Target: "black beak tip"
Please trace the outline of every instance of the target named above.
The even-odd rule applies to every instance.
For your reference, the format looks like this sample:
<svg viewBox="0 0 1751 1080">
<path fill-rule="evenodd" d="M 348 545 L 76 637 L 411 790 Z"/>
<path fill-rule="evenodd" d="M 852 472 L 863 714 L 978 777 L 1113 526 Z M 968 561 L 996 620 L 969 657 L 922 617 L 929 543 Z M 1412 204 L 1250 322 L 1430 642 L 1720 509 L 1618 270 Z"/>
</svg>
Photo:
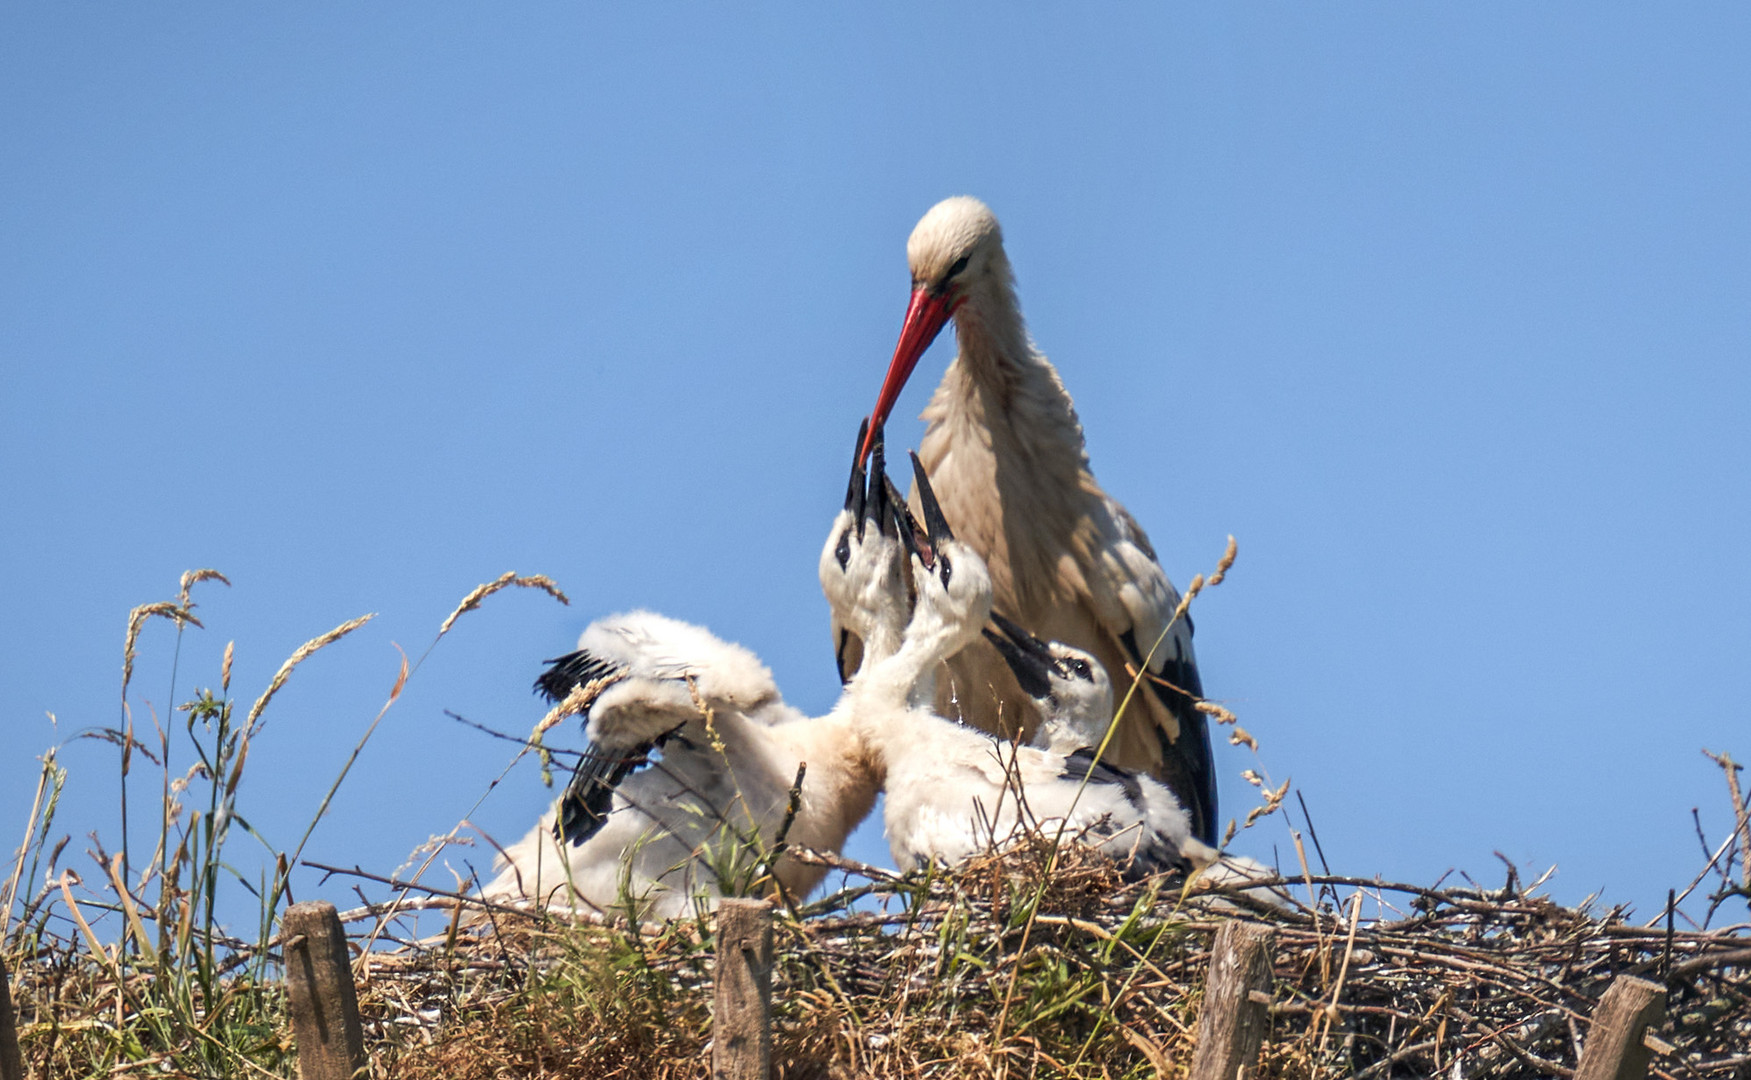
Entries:
<svg viewBox="0 0 1751 1080">
<path fill-rule="evenodd" d="M 908 553 L 920 559 L 927 570 L 934 565 L 934 557 L 927 545 L 920 542 L 921 532 L 904 501 L 896 491 L 889 491 L 889 497 L 891 512 L 890 517 L 899 538 Z"/>
<path fill-rule="evenodd" d="M 1042 700 L 1050 694 L 1050 684 L 1047 665 L 1027 648 L 985 628 L 982 633 L 998 651 L 1012 671 L 1024 693 L 1037 700 Z"/>
<path fill-rule="evenodd" d="M 1056 668 L 1058 661 L 1053 655 L 1047 642 L 1036 636 L 1022 626 L 994 611 L 991 618 L 1014 643 L 1017 649 L 1030 655 L 1036 663 L 1044 669 Z"/>
<path fill-rule="evenodd" d="M 903 498 L 884 472 L 881 478 L 883 500 L 885 513 L 882 519 L 882 534 L 891 537 L 896 536 L 910 540 L 915 539 L 916 524 L 913 520 Z M 915 544 L 908 543 L 909 549 L 915 550 Z"/>
<path fill-rule="evenodd" d="M 844 509 L 852 513 L 854 519 L 861 518 L 863 510 L 866 476 L 863 464 L 862 448 L 868 428 L 867 418 L 860 426 L 844 505 Z"/>
<path fill-rule="evenodd" d="M 873 430 L 869 475 L 870 495 L 864 515 L 864 520 L 874 522 L 881 533 L 887 534 L 889 516 L 887 492 L 890 485 L 886 477 L 884 429 L 879 426 Z M 861 539 L 863 529 L 863 521 L 859 522 L 859 535 Z"/>
<path fill-rule="evenodd" d="M 908 456 L 913 467 L 915 478 L 920 486 L 921 491 L 929 488 L 928 477 L 916 452 L 908 449 Z"/>
<path fill-rule="evenodd" d="M 915 452 L 909 451 L 929 538 L 933 547 L 954 539 L 953 533 L 943 513 L 922 463 Z"/>
<path fill-rule="evenodd" d="M 992 622 L 1006 635 L 1013 639 L 1022 636 L 1032 636 L 1017 623 L 993 609 L 990 616 Z"/>
</svg>

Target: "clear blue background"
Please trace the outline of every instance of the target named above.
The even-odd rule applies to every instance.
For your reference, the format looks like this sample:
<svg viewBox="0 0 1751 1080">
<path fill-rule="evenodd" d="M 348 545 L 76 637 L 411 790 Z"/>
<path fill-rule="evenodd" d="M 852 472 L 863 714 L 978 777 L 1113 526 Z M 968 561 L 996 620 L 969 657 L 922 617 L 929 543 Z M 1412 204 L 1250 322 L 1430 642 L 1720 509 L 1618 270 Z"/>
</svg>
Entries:
<svg viewBox="0 0 1751 1080">
<path fill-rule="evenodd" d="M 1266 766 L 1303 790 L 1334 868 L 1427 883 L 1454 866 L 1499 882 L 1494 849 L 1537 870 L 1557 862 L 1556 896 L 1634 902 L 1646 917 L 1702 864 L 1689 810 L 1723 837 L 1728 803 L 1701 746 L 1750 756 L 1751 324 L 1751 17 L 1742 5 L 1254 4 L 1232 9 L 792 5 L 733 15 L 717 5 L 10 4 L 0 16 L 0 541 L 8 598 L 0 629 L 0 836 L 17 843 L 42 747 L 83 727 L 116 724 L 123 626 L 131 605 L 171 598 L 184 568 L 220 567 L 236 586 L 203 585 L 173 688 L 169 624 L 146 629 L 132 697 L 138 722 L 214 682 L 225 641 L 237 640 L 236 694 L 248 704 L 295 646 L 355 614 L 382 616 L 297 670 L 252 753 L 242 810 L 276 845 L 290 845 L 394 680 L 397 642 L 417 655 L 466 591 L 508 569 L 553 574 L 574 599 L 568 610 L 533 592 L 494 596 L 440 644 L 371 742 L 306 855 L 385 871 L 466 813 L 512 753 L 442 712 L 523 733 L 541 712 L 528 682 L 592 617 L 639 605 L 700 622 L 759 651 L 796 705 L 823 712 L 837 695 L 814 563 L 842 486 L 852 429 L 873 402 L 906 305 L 905 235 L 939 197 L 977 193 L 1002 216 L 1032 330 L 1075 394 L 1098 477 L 1129 505 L 1182 585 L 1238 536 L 1240 564 L 1195 610 L 1206 684 L 1261 739 Z M 86 741 L 67 750 L 69 861 L 83 868 L 87 829 L 116 842 L 114 750 Z M 549 796 L 525 765 L 473 817 L 502 840 L 521 834 Z M 1241 750 L 1219 748 L 1225 812 L 1253 805 Z M 944 335 L 896 412 L 914 417 L 951 352 Z M 1280 824 L 1243 835 L 1240 851 L 1292 859 Z M 852 851 L 886 860 L 874 825 Z"/>
</svg>

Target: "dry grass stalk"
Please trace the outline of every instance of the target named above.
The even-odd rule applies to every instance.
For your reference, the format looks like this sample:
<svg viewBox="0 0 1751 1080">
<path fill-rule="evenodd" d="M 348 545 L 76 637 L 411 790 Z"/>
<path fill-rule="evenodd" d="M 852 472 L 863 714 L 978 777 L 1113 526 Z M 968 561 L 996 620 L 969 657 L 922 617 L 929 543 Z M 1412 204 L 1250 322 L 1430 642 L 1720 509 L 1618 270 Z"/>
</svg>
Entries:
<svg viewBox="0 0 1751 1080">
<path fill-rule="evenodd" d="M 350 620 L 300 646 L 281 666 L 270 681 L 268 687 L 252 706 L 245 721 L 244 731 L 252 733 L 257 730 L 257 722 L 270 701 L 285 684 L 294 670 L 312 654 L 344 637 L 376 617 L 375 613 L 369 613 Z"/>
<path fill-rule="evenodd" d="M 1236 538 L 1230 534 L 1223 554 L 1208 579 L 1200 574 L 1193 577 L 1168 623 L 1151 647 L 1142 666 L 1126 663 L 1125 670 L 1130 682 L 1115 714 L 1115 719 L 1096 754 L 1098 761 L 1117 727 L 1117 719 L 1125 714 L 1140 684 L 1145 680 L 1193 699 L 1194 707 L 1220 725 L 1233 726 L 1229 739 L 1230 745 L 1245 746 L 1257 756 L 1260 748 L 1257 737 L 1238 723 L 1238 717 L 1223 705 L 1197 696 L 1148 670 L 1148 665 L 1175 623 L 1186 615 L 1193 600 L 1204 588 L 1222 583 L 1236 561 L 1238 548 Z M 1231 819 L 1220 844 L 1225 848 L 1242 828 L 1251 828 L 1258 820 L 1277 813 L 1291 784 L 1288 780 L 1276 788 L 1268 787 L 1268 780 L 1249 769 L 1244 775 L 1260 789 L 1265 802 L 1250 811 L 1242 823 Z"/>
<path fill-rule="evenodd" d="M 1249 827 L 1259 818 L 1276 813 L 1285 800 L 1291 781 L 1287 779 L 1275 789 L 1269 787 L 1265 778 L 1252 769 L 1243 770 L 1242 777 L 1259 789 L 1264 800 L 1263 805 L 1253 808 L 1246 817 L 1244 827 Z"/>
<path fill-rule="evenodd" d="M 180 581 L 178 605 L 185 610 L 193 609 L 189 591 L 193 585 L 203 581 L 216 580 L 230 587 L 231 583 L 223 573 L 215 569 L 197 569 L 184 572 Z"/>
<path fill-rule="evenodd" d="M 603 690 L 627 677 L 627 672 L 623 670 L 610 673 L 576 686 L 537 723 L 532 732 L 531 741 L 539 741 L 542 735 L 566 718 L 585 712 Z"/>
<path fill-rule="evenodd" d="M 1232 567 L 1237 557 L 1237 545 L 1235 537 L 1231 534 L 1228 538 L 1225 551 L 1207 584 L 1213 586 L 1221 584 L 1227 573 Z"/>
<path fill-rule="evenodd" d="M 199 627 L 203 625 L 185 607 L 171 602 L 158 602 L 133 608 L 129 613 L 124 648 L 124 662 L 121 695 L 124 704 L 133 673 L 138 637 L 148 618 L 157 617 L 169 619 L 180 625 L 186 622 Z"/>
<path fill-rule="evenodd" d="M 1358 890 L 1352 897 L 1349 930 L 1344 953 L 1329 1002 L 1319 1017 L 1324 1023 L 1319 1038 L 1319 1052 L 1323 1054 L 1333 1026 L 1341 1017 L 1338 1006 L 1353 955 L 1364 895 Z"/>
<path fill-rule="evenodd" d="M 13 868 L 4 895 L 0 900 L 0 944 L 4 943 L 14 907 L 18 897 L 18 888 L 25 869 L 26 859 L 32 845 L 32 838 L 37 835 L 45 808 L 45 798 L 57 774 L 56 751 L 51 749 L 40 759 L 42 766 L 26 823 L 23 840 L 15 852 Z"/>
<path fill-rule="evenodd" d="M 534 588 L 545 592 L 561 603 L 569 606 L 569 599 L 551 578 L 544 575 L 519 576 L 513 572 L 507 572 L 493 581 L 477 586 L 443 622 L 437 636 L 443 637 L 462 615 L 478 608 L 485 598 L 504 589 L 513 587 Z"/>
<path fill-rule="evenodd" d="M 1236 724 L 1238 719 L 1235 714 L 1220 704 L 1206 700 L 1199 700 L 1193 704 L 1197 710 L 1208 715 L 1219 724 Z"/>
<path fill-rule="evenodd" d="M 1233 566 L 1237 553 L 1236 539 L 1231 534 L 1216 569 L 1207 581 L 1202 573 L 1194 574 L 1179 602 L 1145 655 L 1141 667 L 1127 663 L 1126 668 L 1131 682 L 1115 713 L 1115 723 L 1109 726 L 1108 734 L 1099 750 L 1104 751 L 1119 718 L 1124 715 L 1132 698 L 1144 677 L 1190 697 L 1195 696 L 1147 671 L 1156 653 L 1176 624 L 1186 616 L 1193 601 L 1206 586 L 1219 584 Z"/>
<path fill-rule="evenodd" d="M 97 860 L 106 873 L 124 914 L 127 932 L 133 935 L 137 948 L 149 953 L 153 948 L 153 944 L 140 917 L 137 906 L 124 881 L 123 856 L 118 852 L 113 858 Z"/>
</svg>

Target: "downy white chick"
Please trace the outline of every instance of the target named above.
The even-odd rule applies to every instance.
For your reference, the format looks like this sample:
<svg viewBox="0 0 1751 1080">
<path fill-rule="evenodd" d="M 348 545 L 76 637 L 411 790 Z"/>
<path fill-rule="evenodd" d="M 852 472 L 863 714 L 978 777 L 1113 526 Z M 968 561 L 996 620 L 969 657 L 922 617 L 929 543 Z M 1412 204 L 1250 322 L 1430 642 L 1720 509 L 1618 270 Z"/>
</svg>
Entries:
<svg viewBox="0 0 1751 1080">
<path fill-rule="evenodd" d="M 536 687 L 555 703 L 581 688 L 588 699 L 585 753 L 561 801 L 520 841 L 506 850 L 501 871 L 483 892 L 489 900 L 533 899 L 545 904 L 648 918 L 677 918 L 755 885 L 777 840 L 835 852 L 872 807 L 880 778 L 862 751 L 845 709 L 812 720 L 784 703 L 769 671 L 752 653 L 701 628 L 646 611 L 599 619 L 582 633 L 579 650 L 553 662 Z M 824 869 L 780 856 L 771 875 L 792 896 L 803 897 L 824 877 Z M 790 793 L 800 763 L 808 763 L 795 814 L 789 814 Z"/>
</svg>

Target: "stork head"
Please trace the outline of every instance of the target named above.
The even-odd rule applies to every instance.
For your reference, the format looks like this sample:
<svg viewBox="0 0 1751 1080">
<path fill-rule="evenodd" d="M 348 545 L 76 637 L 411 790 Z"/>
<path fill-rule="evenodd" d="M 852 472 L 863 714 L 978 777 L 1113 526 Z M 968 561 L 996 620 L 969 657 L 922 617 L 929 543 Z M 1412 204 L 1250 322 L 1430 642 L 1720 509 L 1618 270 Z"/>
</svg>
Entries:
<svg viewBox="0 0 1751 1080">
<path fill-rule="evenodd" d="M 969 196 L 954 196 L 932 207 L 913 230 L 907 246 L 912 285 L 911 297 L 902 332 L 870 422 L 877 428 L 883 425 L 920 358 L 970 293 L 999 274 L 1004 265 L 1001 230 L 995 216 L 985 204 Z"/>
<path fill-rule="evenodd" d="M 1057 641 L 1044 642 L 1010 620 L 994 612 L 991 617 L 998 630 L 984 629 L 984 635 L 998 650 L 1016 676 L 1023 691 L 1038 702 L 1046 724 L 1074 734 L 1067 740 L 1077 745 L 1098 745 L 1112 712 L 1112 685 L 1103 665 L 1090 654 Z"/>
<path fill-rule="evenodd" d="M 835 517 L 818 565 L 819 580 L 830 607 L 836 654 L 842 681 L 848 681 L 862 663 L 856 645 L 868 650 L 874 637 L 890 649 L 905 621 L 905 588 L 901 573 L 900 545 L 890 504 L 898 498 L 886 476 L 882 432 L 878 427 L 871 436 L 866 422 L 859 432 L 844 507 Z M 868 472 L 863 465 L 863 447 L 867 441 L 873 444 Z"/>
<path fill-rule="evenodd" d="M 818 573 L 822 588 L 836 619 L 844 606 L 845 575 L 849 568 L 853 542 L 861 537 L 866 506 L 866 477 L 863 450 L 868 440 L 869 425 L 866 419 L 860 426 L 854 448 L 854 459 L 843 508 L 834 518 L 819 562 Z"/>
<path fill-rule="evenodd" d="M 916 596 L 913 620 L 906 634 L 929 633 L 941 636 L 944 659 L 977 639 L 992 604 L 992 582 L 983 559 L 972 549 L 954 538 L 916 453 L 911 456 L 924 522 L 921 528 L 902 499 L 893 498 L 895 521 L 901 542 L 909 553 Z"/>
</svg>

